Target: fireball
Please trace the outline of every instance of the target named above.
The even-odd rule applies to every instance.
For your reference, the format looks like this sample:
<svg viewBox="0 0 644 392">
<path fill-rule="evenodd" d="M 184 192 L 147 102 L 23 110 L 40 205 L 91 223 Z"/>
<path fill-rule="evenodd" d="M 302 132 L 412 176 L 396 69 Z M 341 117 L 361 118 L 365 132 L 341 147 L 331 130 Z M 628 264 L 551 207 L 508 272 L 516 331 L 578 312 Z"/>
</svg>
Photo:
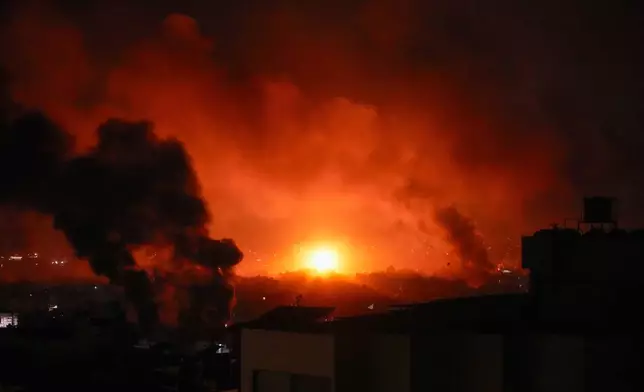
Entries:
<svg viewBox="0 0 644 392">
<path fill-rule="evenodd" d="M 311 249 L 306 256 L 307 267 L 312 270 L 319 273 L 337 272 L 339 265 L 339 256 L 337 251 L 333 248 L 321 247 L 317 248 Z"/>
</svg>

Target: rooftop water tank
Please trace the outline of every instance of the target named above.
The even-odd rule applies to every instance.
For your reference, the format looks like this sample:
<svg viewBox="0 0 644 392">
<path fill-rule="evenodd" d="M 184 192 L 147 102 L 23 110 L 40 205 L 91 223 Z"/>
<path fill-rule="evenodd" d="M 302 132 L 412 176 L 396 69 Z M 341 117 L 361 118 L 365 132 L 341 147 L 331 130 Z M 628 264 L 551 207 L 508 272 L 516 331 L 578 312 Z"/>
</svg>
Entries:
<svg viewBox="0 0 644 392">
<path fill-rule="evenodd" d="M 615 199 L 608 197 L 585 197 L 584 201 L 582 223 L 613 223 L 616 221 L 615 212 Z"/>
</svg>

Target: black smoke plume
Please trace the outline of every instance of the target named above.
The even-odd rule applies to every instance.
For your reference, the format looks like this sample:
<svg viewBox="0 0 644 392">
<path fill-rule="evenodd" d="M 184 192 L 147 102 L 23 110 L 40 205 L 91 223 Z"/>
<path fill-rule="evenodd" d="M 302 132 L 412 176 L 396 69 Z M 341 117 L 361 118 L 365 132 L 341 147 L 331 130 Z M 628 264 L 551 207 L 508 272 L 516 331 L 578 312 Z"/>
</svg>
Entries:
<svg viewBox="0 0 644 392">
<path fill-rule="evenodd" d="M 98 143 L 92 150 L 80 155 L 74 154 L 73 139 L 41 113 L 31 113 L 3 123 L 0 138 L 0 202 L 53 215 L 56 228 L 64 233 L 79 257 L 88 260 L 96 274 L 107 277 L 114 284 L 122 286 L 129 300 L 136 309 L 141 327 L 148 330 L 158 324 L 159 318 L 153 286 L 147 273 L 138 267 L 132 252 L 141 247 L 171 247 L 173 254 L 171 262 L 177 270 L 190 266 L 198 266 L 208 272 L 207 295 L 192 300 L 190 313 L 198 313 L 207 309 L 216 313 L 218 321 L 225 321 L 229 315 L 233 292 L 228 278 L 233 267 L 241 261 L 243 255 L 232 240 L 216 240 L 209 238 L 205 227 L 209 220 L 209 214 L 200 193 L 200 187 L 189 158 L 181 143 L 175 139 L 160 140 L 153 132 L 151 124 L 144 122 L 132 123 L 111 119 L 98 127 Z"/>
<path fill-rule="evenodd" d="M 481 235 L 477 233 L 475 225 L 471 220 L 464 216 L 454 207 L 450 207 L 440 208 L 435 211 L 436 222 L 446 231 L 448 242 L 453 245 L 458 256 L 461 262 L 463 271 L 469 283 L 475 285 L 482 284 L 493 270 L 493 266 L 489 259 L 487 249 Z"/>
</svg>

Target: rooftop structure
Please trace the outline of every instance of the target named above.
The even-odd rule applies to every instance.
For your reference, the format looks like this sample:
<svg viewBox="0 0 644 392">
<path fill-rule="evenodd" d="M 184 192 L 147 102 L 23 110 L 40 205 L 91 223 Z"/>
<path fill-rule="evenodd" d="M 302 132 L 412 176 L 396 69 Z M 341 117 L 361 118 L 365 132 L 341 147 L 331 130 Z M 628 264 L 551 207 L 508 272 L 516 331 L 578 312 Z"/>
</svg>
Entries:
<svg viewBox="0 0 644 392">
<path fill-rule="evenodd" d="M 610 319 L 613 323 L 630 324 L 633 314 L 625 305 L 634 299 L 642 297 L 641 288 L 644 267 L 644 230 L 627 231 L 618 228 L 612 205 L 613 201 L 609 198 L 586 198 L 584 212 L 576 228 L 570 228 L 555 226 L 549 229 L 540 230 L 531 235 L 522 237 L 522 267 L 530 271 L 530 292 L 538 303 L 542 315 L 548 313 L 550 317 L 593 320 L 595 322 Z"/>
</svg>

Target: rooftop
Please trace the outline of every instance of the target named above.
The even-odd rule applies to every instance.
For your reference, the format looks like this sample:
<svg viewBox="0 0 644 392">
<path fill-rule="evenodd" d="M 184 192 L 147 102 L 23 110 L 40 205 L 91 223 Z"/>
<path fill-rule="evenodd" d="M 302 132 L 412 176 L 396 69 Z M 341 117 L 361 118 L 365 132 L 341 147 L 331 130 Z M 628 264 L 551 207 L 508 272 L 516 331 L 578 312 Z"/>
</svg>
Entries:
<svg viewBox="0 0 644 392">
<path fill-rule="evenodd" d="M 280 306 L 266 313 L 254 320 L 245 323 L 235 324 L 230 328 L 239 329 L 279 329 L 306 328 L 311 328 L 317 325 L 321 322 L 331 320 L 335 308 L 331 307 L 314 307 L 292 306 Z"/>
<path fill-rule="evenodd" d="M 443 299 L 424 303 L 399 305 L 394 307 L 387 313 L 340 319 L 336 320 L 336 329 L 366 328 L 387 331 L 412 331 L 446 329 L 484 329 L 502 325 L 515 326 L 533 318 L 532 302 L 527 294 L 507 294 L 505 295 L 490 295 L 451 299 Z"/>
<path fill-rule="evenodd" d="M 261 329 L 295 331 L 314 333 L 330 333 L 336 331 L 356 330 L 390 332 L 409 332 L 415 330 L 450 328 L 478 328 L 485 325 L 498 324 L 512 325 L 526 319 L 530 301 L 526 294 L 512 294 L 510 295 L 494 295 L 475 297 L 439 300 L 426 303 L 399 305 L 384 313 L 376 313 L 359 316 L 332 319 L 334 308 L 328 307 L 305 307 L 283 306 L 272 310 L 255 320 L 241 324 L 236 324 L 232 328 L 245 329 Z"/>
<path fill-rule="evenodd" d="M 308 333 L 376 332 L 405 334 L 414 333 L 428 333 L 442 331 L 461 331 L 487 333 L 540 332 L 563 333 L 591 333 L 609 331 L 624 331 L 629 328 L 638 328 L 641 324 L 633 323 L 631 319 L 620 320 L 612 317 L 608 317 L 591 320 L 576 318 L 565 320 L 566 310 L 564 309 L 564 318 L 558 319 L 541 316 L 533 297 L 527 294 L 504 294 L 440 300 L 424 303 L 399 305 L 391 308 L 388 312 L 332 319 L 333 308 L 278 307 L 254 321 L 236 326 L 239 328 L 275 330 Z"/>
</svg>

